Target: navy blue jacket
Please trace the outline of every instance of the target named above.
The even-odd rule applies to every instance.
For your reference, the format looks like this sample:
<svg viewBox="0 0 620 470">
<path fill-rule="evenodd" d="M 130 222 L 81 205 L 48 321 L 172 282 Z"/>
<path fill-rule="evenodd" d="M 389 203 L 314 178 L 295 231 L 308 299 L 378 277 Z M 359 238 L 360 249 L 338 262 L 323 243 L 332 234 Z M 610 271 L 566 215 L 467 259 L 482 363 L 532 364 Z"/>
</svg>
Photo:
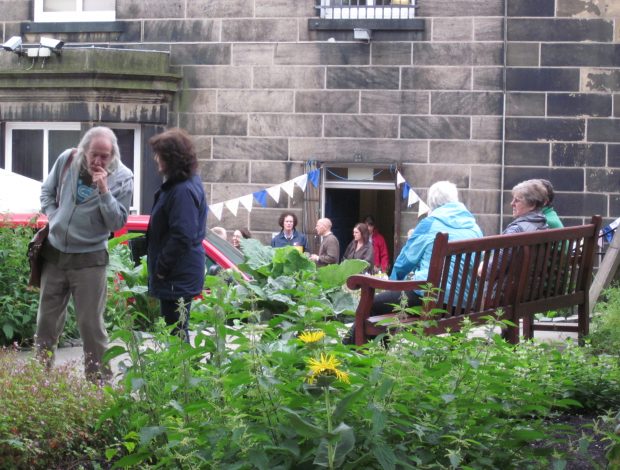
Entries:
<svg viewBox="0 0 620 470">
<path fill-rule="evenodd" d="M 182 297 L 195 296 L 202 291 L 205 273 L 205 254 L 202 245 L 206 229 L 207 206 L 204 190 L 199 176 L 195 175 L 184 181 L 165 181 L 155 194 L 153 207 L 147 232 L 147 256 L 149 280 L 149 293 L 156 298 L 174 300 Z"/>
<path fill-rule="evenodd" d="M 293 235 L 290 240 L 285 237 L 283 230 L 280 231 L 277 235 L 272 238 L 271 245 L 272 247 L 276 248 L 288 246 L 303 246 L 305 252 L 308 252 L 308 243 L 306 235 L 301 232 L 299 232 L 295 229 L 293 229 Z"/>
</svg>

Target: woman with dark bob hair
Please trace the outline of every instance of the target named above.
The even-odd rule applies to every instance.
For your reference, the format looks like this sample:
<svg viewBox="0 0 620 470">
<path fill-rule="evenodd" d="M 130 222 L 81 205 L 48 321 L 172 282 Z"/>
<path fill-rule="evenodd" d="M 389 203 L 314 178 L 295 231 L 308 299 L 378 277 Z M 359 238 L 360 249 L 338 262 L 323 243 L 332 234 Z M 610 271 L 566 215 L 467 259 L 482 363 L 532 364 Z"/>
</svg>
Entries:
<svg viewBox="0 0 620 470">
<path fill-rule="evenodd" d="M 277 235 L 272 238 L 271 246 L 275 248 L 287 246 L 292 246 L 303 247 L 303 251 L 308 252 L 308 245 L 307 238 L 305 234 L 296 230 L 298 219 L 296 215 L 292 212 L 285 212 L 279 216 L 278 223 L 282 230 Z"/>
<path fill-rule="evenodd" d="M 163 183 L 155 194 L 153 207 L 147 232 L 147 254 L 149 293 L 160 300 L 160 311 L 168 325 L 175 325 L 173 333 L 181 335 L 185 341 L 189 341 L 189 315 L 192 299 L 202 291 L 205 272 L 205 261 L 202 241 L 205 236 L 207 211 L 206 199 L 201 179 L 197 174 L 198 162 L 191 138 L 184 130 L 174 128 L 150 138 L 150 143 L 159 172 L 163 178 Z"/>
</svg>

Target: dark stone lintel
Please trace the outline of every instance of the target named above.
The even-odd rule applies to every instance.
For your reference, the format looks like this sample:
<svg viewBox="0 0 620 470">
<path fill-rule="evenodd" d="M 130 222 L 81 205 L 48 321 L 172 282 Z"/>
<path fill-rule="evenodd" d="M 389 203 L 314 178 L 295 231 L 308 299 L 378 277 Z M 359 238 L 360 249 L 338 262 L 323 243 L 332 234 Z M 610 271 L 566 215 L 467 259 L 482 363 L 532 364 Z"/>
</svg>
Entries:
<svg viewBox="0 0 620 470">
<path fill-rule="evenodd" d="M 110 22 L 66 22 L 62 23 L 58 22 L 24 22 L 20 24 L 20 28 L 21 34 L 44 33 L 87 33 L 110 32 L 125 32 L 125 23 L 118 21 L 112 21 Z"/>
<path fill-rule="evenodd" d="M 356 28 L 375 30 L 400 30 L 421 31 L 425 31 L 425 23 L 424 19 L 325 19 L 313 18 L 308 20 L 308 30 L 352 30 Z"/>
</svg>

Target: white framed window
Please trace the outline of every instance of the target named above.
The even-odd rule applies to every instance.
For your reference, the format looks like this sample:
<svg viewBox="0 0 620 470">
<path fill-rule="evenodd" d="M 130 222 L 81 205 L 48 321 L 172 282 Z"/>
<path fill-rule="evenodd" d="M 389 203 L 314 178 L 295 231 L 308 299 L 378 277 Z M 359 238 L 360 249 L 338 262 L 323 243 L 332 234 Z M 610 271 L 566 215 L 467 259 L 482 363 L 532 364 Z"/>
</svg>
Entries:
<svg viewBox="0 0 620 470">
<path fill-rule="evenodd" d="M 5 129 L 5 169 L 38 181 L 44 181 L 60 154 L 68 148 L 76 147 L 81 137 L 81 126 L 79 122 L 7 122 Z M 140 209 L 141 197 L 141 130 L 138 124 L 107 124 L 114 131 L 117 137 L 122 161 L 134 174 L 134 194 L 131 209 L 133 213 L 138 213 Z"/>
<path fill-rule="evenodd" d="M 411 19 L 415 17 L 415 0 L 320 0 L 320 17 L 326 19 Z"/>
<path fill-rule="evenodd" d="M 70 22 L 88 22 L 115 21 L 116 17 L 116 0 L 34 0 L 34 22 L 57 22 L 61 23 Z"/>
</svg>

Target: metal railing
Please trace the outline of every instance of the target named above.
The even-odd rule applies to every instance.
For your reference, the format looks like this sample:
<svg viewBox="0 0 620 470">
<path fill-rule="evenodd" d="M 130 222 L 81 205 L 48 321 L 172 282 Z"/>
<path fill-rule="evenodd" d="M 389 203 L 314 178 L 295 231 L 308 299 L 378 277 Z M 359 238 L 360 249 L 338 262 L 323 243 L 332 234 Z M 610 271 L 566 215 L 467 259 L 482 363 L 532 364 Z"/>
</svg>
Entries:
<svg viewBox="0 0 620 470">
<path fill-rule="evenodd" d="M 316 0 L 315 8 L 319 11 L 319 17 L 326 19 L 410 19 L 415 18 L 416 0 Z"/>
</svg>

